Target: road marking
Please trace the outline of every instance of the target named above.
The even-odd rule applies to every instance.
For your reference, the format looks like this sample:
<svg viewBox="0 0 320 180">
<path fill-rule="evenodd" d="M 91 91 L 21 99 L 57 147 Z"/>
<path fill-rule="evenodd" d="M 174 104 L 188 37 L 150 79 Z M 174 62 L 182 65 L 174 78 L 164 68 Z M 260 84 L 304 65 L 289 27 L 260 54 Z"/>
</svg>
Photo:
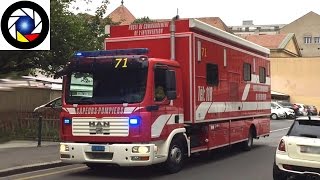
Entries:
<svg viewBox="0 0 320 180">
<path fill-rule="evenodd" d="M 27 177 L 19 178 L 16 180 L 25 180 L 38 178 L 51 175 L 58 174 L 71 171 L 76 170 L 82 169 L 86 169 L 88 167 L 84 166 L 80 166 L 82 167 L 78 167 L 64 170 L 52 172 L 43 174 L 36 175 Z"/>
<path fill-rule="evenodd" d="M 289 129 L 291 127 L 287 127 L 287 128 L 278 129 L 270 131 L 270 133 L 271 133 L 275 132 Z"/>
</svg>

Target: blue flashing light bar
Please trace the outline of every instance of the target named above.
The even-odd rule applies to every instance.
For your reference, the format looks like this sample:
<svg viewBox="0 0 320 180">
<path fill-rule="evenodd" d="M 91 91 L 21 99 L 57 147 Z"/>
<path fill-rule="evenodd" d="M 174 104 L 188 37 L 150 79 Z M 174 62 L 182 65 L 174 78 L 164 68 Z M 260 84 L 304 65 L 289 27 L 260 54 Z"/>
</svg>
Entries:
<svg viewBox="0 0 320 180">
<path fill-rule="evenodd" d="M 149 50 L 148 48 L 134 48 L 130 49 L 119 49 L 111 50 L 93 51 L 76 51 L 74 54 L 75 57 L 91 57 L 108 56 L 126 55 L 143 55 L 148 54 Z"/>
</svg>

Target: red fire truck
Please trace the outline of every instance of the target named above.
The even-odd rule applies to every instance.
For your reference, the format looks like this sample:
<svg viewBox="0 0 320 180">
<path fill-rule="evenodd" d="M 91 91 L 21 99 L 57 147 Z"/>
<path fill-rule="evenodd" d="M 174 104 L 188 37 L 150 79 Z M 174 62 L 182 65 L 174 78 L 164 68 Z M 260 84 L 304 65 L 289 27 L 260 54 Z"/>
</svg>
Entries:
<svg viewBox="0 0 320 180">
<path fill-rule="evenodd" d="M 105 164 L 114 164 L 122 166 L 144 166 L 162 163 L 167 170 L 172 173 L 179 171 L 182 167 L 184 159 L 197 152 L 205 151 L 240 143 L 244 150 L 251 150 L 253 138 L 269 136 L 270 126 L 270 71 L 269 50 L 195 19 L 188 19 L 182 20 L 172 19 L 171 21 L 106 27 L 106 31 L 111 35 L 105 41 L 105 51 L 78 51 L 64 69 L 56 74 L 63 77 L 63 110 L 61 114 L 61 137 L 60 154 L 62 162 L 87 164 L 91 168 L 98 168 Z"/>
</svg>

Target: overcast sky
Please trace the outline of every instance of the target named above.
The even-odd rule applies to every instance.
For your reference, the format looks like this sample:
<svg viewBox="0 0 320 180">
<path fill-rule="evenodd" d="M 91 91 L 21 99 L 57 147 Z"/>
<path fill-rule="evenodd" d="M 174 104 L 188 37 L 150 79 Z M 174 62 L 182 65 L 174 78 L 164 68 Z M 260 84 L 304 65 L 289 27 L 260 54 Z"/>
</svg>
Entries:
<svg viewBox="0 0 320 180">
<path fill-rule="evenodd" d="M 320 0 L 305 0 L 301 1 L 293 0 L 124 0 L 124 4 L 137 19 L 146 16 L 152 19 L 161 19 L 165 18 L 168 19 L 173 17 L 177 12 L 177 7 L 179 10 L 179 14 L 181 18 L 199 17 L 219 17 L 229 26 L 241 25 L 243 20 L 253 20 L 254 25 L 277 24 L 287 24 L 304 15 L 311 11 L 320 14 Z M 121 4 L 121 0 L 109 0 L 110 4 L 108 5 L 107 14 L 111 13 L 114 10 Z M 85 5 L 81 5 L 81 11 L 84 11 Z M 100 0 L 91 0 L 94 1 L 100 2 Z M 94 9 L 94 6 L 90 6 L 91 9 Z"/>
</svg>

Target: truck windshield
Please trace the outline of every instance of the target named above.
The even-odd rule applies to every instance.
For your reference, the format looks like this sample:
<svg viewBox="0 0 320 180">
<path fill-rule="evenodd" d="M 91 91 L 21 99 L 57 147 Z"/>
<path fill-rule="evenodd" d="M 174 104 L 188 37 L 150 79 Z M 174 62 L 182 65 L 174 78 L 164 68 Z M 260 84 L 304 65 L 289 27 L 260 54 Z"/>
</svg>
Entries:
<svg viewBox="0 0 320 180">
<path fill-rule="evenodd" d="M 115 68 L 114 63 L 96 63 L 94 64 L 89 64 L 77 65 L 67 76 L 66 99 L 66 104 L 108 104 L 131 103 L 137 103 L 141 102 L 144 98 L 146 88 L 147 76 L 147 66 L 143 65 L 139 66 L 135 65 L 135 66 L 130 67 L 128 62 L 128 67 L 122 68 Z"/>
</svg>

